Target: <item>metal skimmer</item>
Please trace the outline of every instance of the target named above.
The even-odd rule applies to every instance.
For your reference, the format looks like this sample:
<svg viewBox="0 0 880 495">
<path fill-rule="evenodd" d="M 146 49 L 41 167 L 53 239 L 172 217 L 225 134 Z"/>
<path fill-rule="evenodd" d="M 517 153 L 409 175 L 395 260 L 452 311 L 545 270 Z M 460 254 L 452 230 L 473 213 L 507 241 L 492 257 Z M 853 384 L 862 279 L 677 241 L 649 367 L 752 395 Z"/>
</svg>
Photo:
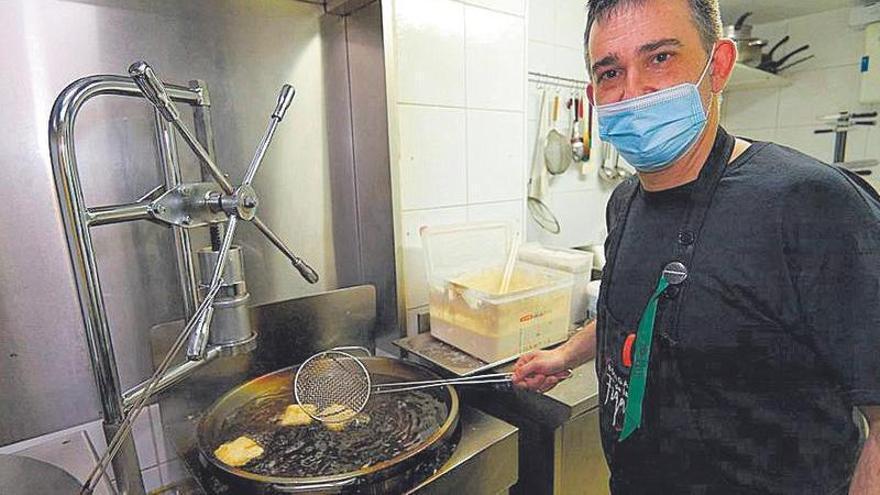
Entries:
<svg viewBox="0 0 880 495">
<path fill-rule="evenodd" d="M 459 378 L 374 384 L 367 369 L 360 359 L 346 352 L 335 350 L 330 350 L 313 355 L 303 363 L 297 371 L 294 378 L 294 394 L 297 402 L 309 416 L 322 422 L 333 423 L 349 421 L 363 410 L 372 394 L 391 393 L 454 385 L 495 384 L 510 383 L 513 373 L 501 373 Z"/>
</svg>

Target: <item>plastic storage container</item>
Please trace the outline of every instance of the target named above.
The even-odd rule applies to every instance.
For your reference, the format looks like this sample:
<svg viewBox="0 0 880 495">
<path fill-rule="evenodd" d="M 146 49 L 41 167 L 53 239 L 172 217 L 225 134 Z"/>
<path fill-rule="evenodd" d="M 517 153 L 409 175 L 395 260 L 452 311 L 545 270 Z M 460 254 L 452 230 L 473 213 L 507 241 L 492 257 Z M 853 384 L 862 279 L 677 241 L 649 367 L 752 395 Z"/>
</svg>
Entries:
<svg viewBox="0 0 880 495">
<path fill-rule="evenodd" d="M 503 295 L 499 293 L 503 271 L 512 240 L 510 225 L 502 223 L 475 223 L 451 226 L 422 228 L 421 233 L 427 267 L 431 335 L 472 355 L 487 362 L 496 362 L 515 357 L 530 350 L 545 347 L 566 340 L 568 333 L 570 313 L 572 277 L 567 273 L 521 261 L 516 263 L 509 291 Z"/>
<path fill-rule="evenodd" d="M 533 264 L 550 268 L 571 274 L 573 280 L 571 292 L 571 308 L 570 325 L 575 326 L 581 324 L 588 318 L 588 297 L 587 290 L 591 277 L 594 259 L 594 253 L 578 250 L 543 246 L 538 243 L 529 243 L 520 247 L 518 254 L 520 260 Z"/>
</svg>

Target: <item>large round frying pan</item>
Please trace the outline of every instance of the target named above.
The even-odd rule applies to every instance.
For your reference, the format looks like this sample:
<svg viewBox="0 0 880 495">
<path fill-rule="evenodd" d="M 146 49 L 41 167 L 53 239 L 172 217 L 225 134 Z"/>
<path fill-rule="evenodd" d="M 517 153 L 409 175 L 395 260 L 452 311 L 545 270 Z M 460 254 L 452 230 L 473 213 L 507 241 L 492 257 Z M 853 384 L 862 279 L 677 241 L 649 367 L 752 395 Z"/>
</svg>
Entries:
<svg viewBox="0 0 880 495">
<path fill-rule="evenodd" d="M 447 459 L 458 437 L 459 400 L 455 390 L 450 386 L 427 390 L 443 404 L 448 412 L 444 423 L 425 439 L 394 457 L 354 471 L 303 477 L 267 476 L 247 471 L 247 466 L 239 468 L 229 466 L 218 460 L 213 453 L 217 446 L 229 439 L 222 438 L 225 421 L 242 408 L 256 400 L 287 394 L 293 404 L 292 381 L 297 367 L 290 367 L 259 377 L 234 388 L 216 401 L 208 410 L 199 423 L 197 437 L 200 462 L 222 481 L 238 492 L 253 494 L 296 493 L 363 493 L 367 494 L 398 493 L 417 484 Z M 430 380 L 439 378 L 436 374 L 421 366 L 401 360 L 381 357 L 371 357 L 362 359 L 375 383 Z"/>
</svg>

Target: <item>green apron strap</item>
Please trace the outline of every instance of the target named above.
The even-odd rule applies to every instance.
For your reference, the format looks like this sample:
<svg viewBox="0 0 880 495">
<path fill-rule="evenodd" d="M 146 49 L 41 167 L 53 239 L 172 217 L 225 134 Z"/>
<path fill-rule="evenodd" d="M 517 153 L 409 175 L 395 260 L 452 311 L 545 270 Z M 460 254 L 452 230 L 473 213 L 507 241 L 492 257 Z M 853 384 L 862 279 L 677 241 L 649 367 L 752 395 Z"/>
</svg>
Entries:
<svg viewBox="0 0 880 495">
<path fill-rule="evenodd" d="M 640 427 L 642 416 L 642 406 L 644 395 L 654 327 L 659 297 L 666 289 L 670 285 L 665 276 L 661 275 L 656 289 L 645 308 L 638 327 L 635 344 L 635 357 L 629 380 L 627 405 L 625 411 L 624 423 L 618 442 L 623 441 L 633 432 Z"/>
</svg>

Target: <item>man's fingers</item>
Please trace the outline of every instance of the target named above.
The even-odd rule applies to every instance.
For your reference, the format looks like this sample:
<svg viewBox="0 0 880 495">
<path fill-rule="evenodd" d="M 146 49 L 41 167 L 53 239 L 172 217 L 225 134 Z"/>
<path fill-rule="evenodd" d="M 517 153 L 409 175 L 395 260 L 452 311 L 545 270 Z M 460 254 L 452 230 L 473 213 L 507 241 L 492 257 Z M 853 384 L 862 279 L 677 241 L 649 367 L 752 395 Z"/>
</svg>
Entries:
<svg viewBox="0 0 880 495">
<path fill-rule="evenodd" d="M 554 376 L 548 376 L 544 381 L 541 387 L 540 391 L 543 393 L 548 391 L 555 387 L 559 383 L 559 379 Z"/>
<path fill-rule="evenodd" d="M 531 375 L 538 374 L 545 375 L 545 366 L 542 360 L 531 360 L 526 363 L 515 372 L 522 377 L 527 377 Z"/>
<path fill-rule="evenodd" d="M 514 366 L 514 370 L 517 370 L 527 363 L 533 360 L 537 356 L 537 352 L 531 352 L 524 355 L 519 358 Z"/>
<path fill-rule="evenodd" d="M 563 370 L 563 371 L 552 374 L 551 376 L 555 377 L 558 381 L 557 382 L 570 378 L 573 374 L 571 370 Z"/>
<path fill-rule="evenodd" d="M 524 378 L 523 382 L 526 388 L 530 390 L 539 390 L 543 384 L 546 377 L 540 374 L 531 375 Z"/>
</svg>

